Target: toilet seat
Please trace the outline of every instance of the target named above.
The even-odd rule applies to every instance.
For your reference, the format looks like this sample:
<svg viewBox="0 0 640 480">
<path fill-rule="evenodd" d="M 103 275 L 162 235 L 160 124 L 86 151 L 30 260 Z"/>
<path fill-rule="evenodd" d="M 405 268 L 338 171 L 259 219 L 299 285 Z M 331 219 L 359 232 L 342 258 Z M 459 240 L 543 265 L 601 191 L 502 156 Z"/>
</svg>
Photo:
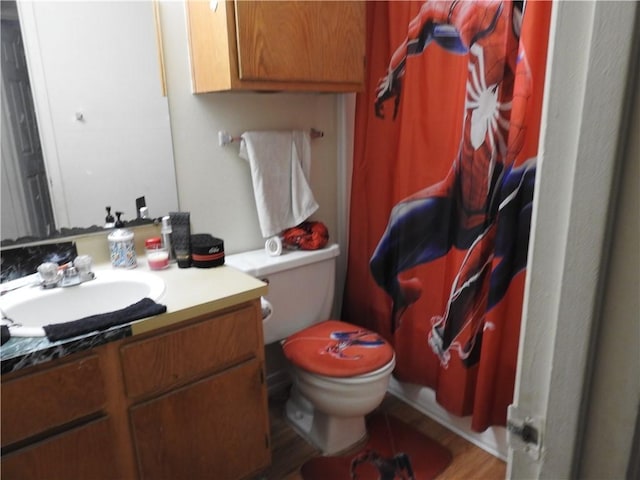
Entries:
<svg viewBox="0 0 640 480">
<path fill-rule="evenodd" d="M 353 377 L 371 373 L 382 368 L 390 363 L 394 357 L 394 351 L 390 344 L 376 332 L 345 322 L 334 320 L 327 320 L 304 329 L 288 337 L 282 344 L 284 355 L 295 366 L 306 371 L 319 375 L 337 378 Z"/>
</svg>

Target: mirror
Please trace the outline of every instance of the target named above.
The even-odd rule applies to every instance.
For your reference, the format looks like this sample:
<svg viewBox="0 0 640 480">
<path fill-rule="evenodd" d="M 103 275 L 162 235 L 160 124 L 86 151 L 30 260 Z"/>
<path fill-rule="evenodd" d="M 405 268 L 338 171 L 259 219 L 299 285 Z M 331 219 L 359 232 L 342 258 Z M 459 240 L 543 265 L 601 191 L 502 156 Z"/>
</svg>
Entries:
<svg viewBox="0 0 640 480">
<path fill-rule="evenodd" d="M 158 217 L 178 209 L 178 204 L 168 105 L 163 89 L 160 52 L 156 39 L 155 11 L 152 1 L 30 2 L 11 2 L 2 0 L 2 15 L 2 240 L 30 236 L 41 237 L 63 228 L 103 225 L 106 215 L 105 206 L 122 213 L 125 220 L 137 219 L 136 198 L 145 197 L 150 217 Z M 19 57 L 23 46 L 24 58 Z"/>
</svg>

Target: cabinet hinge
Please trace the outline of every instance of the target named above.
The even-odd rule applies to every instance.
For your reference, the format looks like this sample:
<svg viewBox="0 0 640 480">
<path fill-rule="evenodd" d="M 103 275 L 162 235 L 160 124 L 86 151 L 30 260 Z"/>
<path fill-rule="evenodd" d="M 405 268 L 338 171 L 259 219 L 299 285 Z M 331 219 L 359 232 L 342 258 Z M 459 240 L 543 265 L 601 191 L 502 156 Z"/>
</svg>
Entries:
<svg viewBox="0 0 640 480">
<path fill-rule="evenodd" d="M 270 447 L 270 439 L 268 434 L 265 434 L 265 446 L 268 450 Z"/>
<path fill-rule="evenodd" d="M 542 442 L 542 427 L 543 423 L 541 419 L 526 415 L 515 405 L 509 405 L 507 415 L 507 442 L 510 448 L 516 451 L 522 451 L 528 453 L 534 460 L 539 460 Z"/>
<path fill-rule="evenodd" d="M 264 370 L 262 369 L 260 369 L 260 380 L 261 384 L 263 384 L 265 383 Z"/>
</svg>

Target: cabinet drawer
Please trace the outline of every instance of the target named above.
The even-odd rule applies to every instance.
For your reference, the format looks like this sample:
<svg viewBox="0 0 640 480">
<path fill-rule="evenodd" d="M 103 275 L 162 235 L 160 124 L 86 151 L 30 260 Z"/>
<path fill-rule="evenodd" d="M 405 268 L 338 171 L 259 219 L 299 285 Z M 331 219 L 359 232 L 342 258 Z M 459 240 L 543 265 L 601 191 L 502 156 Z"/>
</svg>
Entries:
<svg viewBox="0 0 640 480">
<path fill-rule="evenodd" d="M 121 352 L 123 371 L 127 395 L 133 397 L 161 390 L 200 376 L 204 373 L 217 370 L 254 356 L 256 351 L 260 348 L 258 330 L 261 326 L 257 317 L 257 310 L 250 305 L 239 310 L 206 319 L 200 322 L 160 335 L 123 346 Z"/>
<path fill-rule="evenodd" d="M 103 418 L 27 447 L 2 457 L 2 480 L 26 480 L 31 479 L 38 480 L 42 479 L 53 480 L 90 479 L 94 480 L 122 478 L 117 469 L 117 464 L 111 426 L 108 419 Z"/>
<path fill-rule="evenodd" d="M 2 403 L 2 447 L 100 411 L 105 405 L 105 387 L 97 356 L 93 355 L 88 357 L 32 374 L 28 374 L 2 383 L 1 397 Z"/>
</svg>

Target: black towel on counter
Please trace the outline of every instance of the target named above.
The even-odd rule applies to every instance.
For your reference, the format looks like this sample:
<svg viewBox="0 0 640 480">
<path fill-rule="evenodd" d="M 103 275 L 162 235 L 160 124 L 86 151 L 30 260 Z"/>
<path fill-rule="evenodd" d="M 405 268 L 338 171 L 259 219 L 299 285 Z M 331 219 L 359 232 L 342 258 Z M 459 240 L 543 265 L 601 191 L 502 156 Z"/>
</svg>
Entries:
<svg viewBox="0 0 640 480">
<path fill-rule="evenodd" d="M 10 332 L 8 326 L 4 325 L 3 324 L 0 328 L 1 332 L 0 341 L 0 345 L 2 345 L 7 342 L 10 338 L 11 337 Z"/>
<path fill-rule="evenodd" d="M 143 299 L 129 306 L 119 310 L 90 316 L 81 319 L 63 323 L 48 325 L 44 326 L 43 328 L 47 337 L 50 341 L 55 341 L 73 337 L 99 330 L 105 330 L 111 327 L 167 312 L 167 306 L 159 304 L 148 298 Z"/>
</svg>

